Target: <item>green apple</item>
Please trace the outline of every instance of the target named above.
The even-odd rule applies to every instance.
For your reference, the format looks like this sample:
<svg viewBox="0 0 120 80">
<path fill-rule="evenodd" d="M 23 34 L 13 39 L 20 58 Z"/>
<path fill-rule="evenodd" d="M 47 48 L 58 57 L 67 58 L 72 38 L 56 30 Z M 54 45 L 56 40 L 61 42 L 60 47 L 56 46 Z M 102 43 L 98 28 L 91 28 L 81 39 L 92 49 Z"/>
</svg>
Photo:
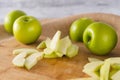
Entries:
<svg viewBox="0 0 120 80">
<path fill-rule="evenodd" d="M 19 18 L 14 22 L 13 28 L 13 32 L 14 36 L 16 39 L 17 40 L 25 44 L 29 44 L 34 42 L 38 39 L 41 34 L 42 28 L 40 23 L 35 17 L 29 16 L 23 16 Z"/>
<path fill-rule="evenodd" d="M 32 54 L 27 57 L 24 64 L 25 64 L 25 67 L 29 70 L 34 66 L 36 65 L 39 60 L 43 59 L 43 56 L 44 54 L 40 52 L 39 52 Z"/>
<path fill-rule="evenodd" d="M 116 46 L 117 42 L 117 34 L 113 27 L 107 24 L 100 22 L 95 22 L 91 24 L 85 29 L 83 36 L 83 39 L 84 43 L 88 48 L 91 52 L 97 55 L 106 55 L 107 54 Z"/>
<path fill-rule="evenodd" d="M 4 22 L 4 27 L 7 32 L 13 34 L 13 25 L 16 19 L 24 15 L 25 15 L 27 14 L 20 10 L 14 10 L 12 11 L 6 15 Z"/>
<path fill-rule="evenodd" d="M 93 20 L 88 18 L 81 18 L 73 22 L 71 26 L 70 27 L 70 32 L 69 33 L 71 40 L 76 41 L 83 41 L 83 33 L 86 28 L 86 27 L 92 23 L 93 23 Z"/>
<path fill-rule="evenodd" d="M 84 66 L 83 72 L 94 78 L 99 80 L 100 76 L 100 69 L 104 62 L 102 61 L 97 61 L 88 63 Z"/>
<path fill-rule="evenodd" d="M 12 62 L 15 66 L 22 67 L 23 67 L 25 62 L 25 58 L 27 55 L 27 53 L 25 52 L 23 52 L 19 54 L 12 60 Z"/>
</svg>

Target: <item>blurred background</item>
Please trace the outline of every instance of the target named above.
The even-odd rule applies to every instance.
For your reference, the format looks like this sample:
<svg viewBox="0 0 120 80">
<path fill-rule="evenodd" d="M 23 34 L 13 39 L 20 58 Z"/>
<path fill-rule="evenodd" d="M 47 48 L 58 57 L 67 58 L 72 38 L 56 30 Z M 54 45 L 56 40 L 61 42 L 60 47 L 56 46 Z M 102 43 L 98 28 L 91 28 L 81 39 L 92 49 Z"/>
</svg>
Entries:
<svg viewBox="0 0 120 80">
<path fill-rule="evenodd" d="M 25 11 L 28 15 L 31 15 L 36 17 L 40 19 L 51 18 L 60 18 L 66 16 L 79 14 L 88 13 L 98 12 L 117 14 L 115 15 L 120 15 L 120 0 L 0 0 L 0 23 L 3 23 L 5 15 L 9 12 L 13 10 L 18 9 Z"/>
</svg>

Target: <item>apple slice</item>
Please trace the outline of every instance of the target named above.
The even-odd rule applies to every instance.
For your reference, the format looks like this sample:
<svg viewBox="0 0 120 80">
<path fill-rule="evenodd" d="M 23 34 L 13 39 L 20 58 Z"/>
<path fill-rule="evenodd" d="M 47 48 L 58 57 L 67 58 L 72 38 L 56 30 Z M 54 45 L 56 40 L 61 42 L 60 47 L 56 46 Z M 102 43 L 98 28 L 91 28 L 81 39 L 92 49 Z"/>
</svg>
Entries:
<svg viewBox="0 0 120 80">
<path fill-rule="evenodd" d="M 37 52 L 37 53 L 32 54 L 27 57 L 25 61 L 25 67 L 29 70 L 30 69 L 37 64 L 37 62 L 41 59 L 43 59 L 43 55 L 45 55 L 41 52 Z"/>
<path fill-rule="evenodd" d="M 46 48 L 46 46 L 45 41 L 42 41 L 37 47 L 37 49 L 42 49 Z"/>
<path fill-rule="evenodd" d="M 26 52 L 27 54 L 31 54 L 39 51 L 35 50 L 37 49 L 32 49 L 24 48 L 20 48 L 22 49 L 17 49 L 13 50 L 13 54 L 16 55 L 17 55 L 22 52 Z"/>
<path fill-rule="evenodd" d="M 25 58 L 27 55 L 27 53 L 26 52 L 22 52 L 16 56 L 12 61 L 12 62 L 15 66 L 22 67 L 23 67 L 25 62 Z"/>
<path fill-rule="evenodd" d="M 120 80 L 120 70 L 114 74 L 111 78 L 113 80 Z"/>
<path fill-rule="evenodd" d="M 55 50 L 59 42 L 61 35 L 61 31 L 57 31 L 55 35 L 53 37 L 50 44 L 50 48 L 53 50 Z"/>
<path fill-rule="evenodd" d="M 50 48 L 51 40 L 52 39 L 48 38 L 45 40 L 46 48 Z"/>
<path fill-rule="evenodd" d="M 70 58 L 71 58 L 77 55 L 78 54 L 78 50 L 79 50 L 78 46 L 74 45 L 71 45 L 67 50 L 66 56 Z"/>
<path fill-rule="evenodd" d="M 67 80 L 98 80 L 100 79 L 95 79 L 91 77 L 89 78 L 81 78 L 69 79 Z"/>
<path fill-rule="evenodd" d="M 102 60 L 95 58 L 88 57 L 88 61 L 90 62 L 101 61 L 102 61 Z"/>
<path fill-rule="evenodd" d="M 114 57 L 110 58 L 107 59 L 110 59 L 111 66 L 113 64 L 117 64 L 115 63 L 120 64 L 120 57 Z"/>
<path fill-rule="evenodd" d="M 58 45 L 55 50 L 61 53 L 63 54 L 61 55 L 66 55 L 67 51 L 67 50 L 72 44 L 71 39 L 70 41 L 69 36 L 67 36 L 63 38 L 59 41 Z"/>
<path fill-rule="evenodd" d="M 91 62 L 86 64 L 84 67 L 83 72 L 96 79 L 99 79 L 100 77 L 99 71 L 104 62 L 102 61 L 94 61 L 96 62 Z"/>
<path fill-rule="evenodd" d="M 44 54 L 44 58 L 57 58 L 58 57 L 54 51 L 55 50 L 49 49 L 51 48 L 46 48 L 46 50 L 45 48 L 43 52 Z"/>
<path fill-rule="evenodd" d="M 100 80 L 109 80 L 110 67 L 110 59 L 106 59 L 108 60 L 105 60 L 103 65 L 101 66 L 100 73 Z"/>
</svg>

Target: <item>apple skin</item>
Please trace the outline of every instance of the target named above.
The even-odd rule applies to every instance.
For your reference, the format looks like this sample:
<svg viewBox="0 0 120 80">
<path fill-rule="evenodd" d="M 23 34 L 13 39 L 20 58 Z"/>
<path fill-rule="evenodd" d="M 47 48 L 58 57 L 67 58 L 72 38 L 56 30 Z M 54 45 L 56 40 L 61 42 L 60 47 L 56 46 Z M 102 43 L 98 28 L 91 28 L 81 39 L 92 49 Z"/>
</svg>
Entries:
<svg viewBox="0 0 120 80">
<path fill-rule="evenodd" d="M 97 55 L 105 55 L 109 53 L 116 45 L 117 44 L 117 40 L 118 40 L 116 31 L 112 28 L 113 27 L 109 25 L 101 22 L 95 22 L 91 24 L 86 28 L 85 32 L 84 30 L 83 39 L 85 45 L 86 45 L 91 52 Z"/>
<path fill-rule="evenodd" d="M 13 34 L 13 25 L 16 19 L 24 15 L 25 15 L 27 14 L 20 10 L 13 10 L 15 11 L 11 11 L 10 14 L 9 12 L 5 18 L 4 23 L 4 27 L 7 32 L 11 34 Z"/>
<path fill-rule="evenodd" d="M 87 26 L 91 24 L 92 22 L 93 24 L 93 20 L 88 18 L 81 18 L 73 22 L 71 26 L 70 27 L 69 35 L 70 35 L 71 40 L 75 41 L 79 41 L 83 42 L 83 33 Z"/>
<path fill-rule="evenodd" d="M 25 16 L 27 15 L 23 16 L 17 19 L 14 23 L 13 28 L 13 32 L 14 36 L 16 39 L 17 40 L 25 44 L 30 44 L 34 42 L 38 39 L 41 34 L 42 28 L 40 23 L 36 18 L 31 16 Z"/>
</svg>

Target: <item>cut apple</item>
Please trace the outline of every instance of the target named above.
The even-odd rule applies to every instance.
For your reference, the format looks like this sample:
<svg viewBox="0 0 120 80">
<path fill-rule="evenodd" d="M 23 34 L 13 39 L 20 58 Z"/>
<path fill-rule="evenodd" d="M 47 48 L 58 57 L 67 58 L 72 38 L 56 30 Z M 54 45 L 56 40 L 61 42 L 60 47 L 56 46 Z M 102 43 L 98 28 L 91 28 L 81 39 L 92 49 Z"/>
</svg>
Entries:
<svg viewBox="0 0 120 80">
<path fill-rule="evenodd" d="M 22 67 L 23 67 L 25 62 L 25 58 L 27 55 L 27 53 L 25 52 L 23 52 L 19 54 L 12 60 L 12 62 L 15 66 Z"/>
<path fill-rule="evenodd" d="M 26 58 L 25 63 L 25 67 L 29 70 L 30 69 L 37 64 L 37 62 L 41 59 L 43 59 L 43 56 L 44 54 L 40 52 L 32 54 Z"/>
<path fill-rule="evenodd" d="M 83 72 L 87 74 L 95 79 L 99 79 L 100 77 L 100 69 L 104 62 L 102 61 L 94 61 L 96 62 L 87 63 L 84 67 Z"/>
<path fill-rule="evenodd" d="M 110 59 L 111 66 L 113 64 L 120 64 L 120 57 L 115 57 L 111 58 L 107 58 Z"/>
<path fill-rule="evenodd" d="M 106 59 L 104 63 L 101 67 L 100 72 L 100 80 L 109 80 L 110 67 L 110 60 L 108 59 L 107 60 Z"/>
<path fill-rule="evenodd" d="M 120 80 L 120 70 L 114 74 L 111 78 L 113 80 Z"/>
<path fill-rule="evenodd" d="M 79 50 L 78 46 L 74 45 L 71 45 L 67 50 L 66 56 L 70 58 L 71 58 L 77 55 L 78 54 L 78 50 Z"/>
<path fill-rule="evenodd" d="M 53 37 L 50 44 L 50 48 L 53 50 L 55 50 L 59 42 L 61 36 L 61 32 L 59 31 L 57 31 L 55 35 Z"/>
<path fill-rule="evenodd" d="M 57 31 L 53 37 L 52 40 L 49 38 L 46 39 L 46 40 L 39 44 L 37 48 L 43 48 L 44 48 L 43 52 L 45 53 L 44 58 L 52 58 L 63 57 L 61 56 L 65 55 L 69 57 L 73 57 L 78 54 L 78 47 L 75 45 L 73 45 L 69 37 L 70 36 L 63 37 L 65 38 L 60 39 L 61 35 L 61 31 Z M 41 46 L 42 44 L 42 47 Z"/>
<path fill-rule="evenodd" d="M 13 50 L 13 54 L 16 55 L 17 55 L 22 52 L 26 52 L 27 54 L 31 54 L 39 51 L 35 50 L 37 49 L 32 49 L 24 48 L 20 48 L 22 49 L 17 49 Z"/>
<path fill-rule="evenodd" d="M 101 61 L 102 61 L 102 60 L 95 58 L 88 57 L 88 61 L 90 62 Z"/>
<path fill-rule="evenodd" d="M 48 38 L 45 40 L 46 48 L 50 48 L 51 40 L 52 39 Z"/>
<path fill-rule="evenodd" d="M 65 36 L 67 37 L 62 38 L 59 42 L 55 50 L 61 53 L 63 53 L 63 55 L 66 55 L 67 51 L 67 50 L 72 44 L 71 39 L 70 41 L 69 36 Z"/>
<path fill-rule="evenodd" d="M 51 49 L 50 48 L 46 48 L 46 50 L 45 48 L 43 52 L 44 54 L 44 58 L 57 58 L 58 57 L 55 52 Z"/>
<path fill-rule="evenodd" d="M 46 44 L 45 41 L 42 41 L 37 47 L 37 49 L 42 49 L 46 48 Z"/>
</svg>

